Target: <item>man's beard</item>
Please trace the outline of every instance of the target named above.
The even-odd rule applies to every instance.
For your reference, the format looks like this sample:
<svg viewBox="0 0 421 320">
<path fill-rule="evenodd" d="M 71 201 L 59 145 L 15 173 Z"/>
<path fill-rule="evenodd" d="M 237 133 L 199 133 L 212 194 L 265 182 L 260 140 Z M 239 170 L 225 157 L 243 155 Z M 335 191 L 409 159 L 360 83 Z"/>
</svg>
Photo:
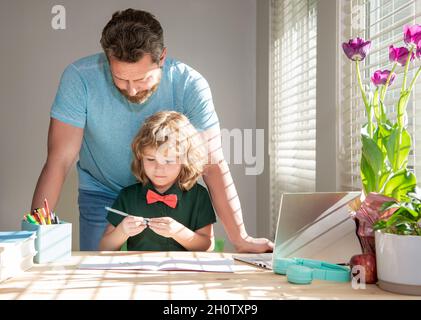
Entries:
<svg viewBox="0 0 421 320">
<path fill-rule="evenodd" d="M 128 91 L 126 90 L 121 89 L 117 87 L 118 91 L 129 101 L 132 103 L 141 104 L 145 103 L 152 95 L 157 89 L 159 85 L 160 81 L 160 79 L 156 84 L 151 87 L 151 89 L 139 92 L 134 96 L 129 95 Z"/>
</svg>

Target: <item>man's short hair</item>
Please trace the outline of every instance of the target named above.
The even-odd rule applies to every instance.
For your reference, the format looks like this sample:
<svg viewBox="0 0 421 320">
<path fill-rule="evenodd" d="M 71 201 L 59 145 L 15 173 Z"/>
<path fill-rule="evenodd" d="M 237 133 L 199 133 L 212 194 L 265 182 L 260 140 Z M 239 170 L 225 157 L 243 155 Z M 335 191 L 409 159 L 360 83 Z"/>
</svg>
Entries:
<svg viewBox="0 0 421 320">
<path fill-rule="evenodd" d="M 145 11 L 132 9 L 131 8 L 123 11 L 118 11 L 113 14 L 111 19 L 104 28 L 100 42 L 102 47 L 108 58 L 113 57 L 120 61 L 133 63 L 138 61 L 146 54 L 150 54 L 153 62 L 158 64 L 164 47 L 163 38 L 163 30 L 158 20 L 150 13 Z"/>
</svg>

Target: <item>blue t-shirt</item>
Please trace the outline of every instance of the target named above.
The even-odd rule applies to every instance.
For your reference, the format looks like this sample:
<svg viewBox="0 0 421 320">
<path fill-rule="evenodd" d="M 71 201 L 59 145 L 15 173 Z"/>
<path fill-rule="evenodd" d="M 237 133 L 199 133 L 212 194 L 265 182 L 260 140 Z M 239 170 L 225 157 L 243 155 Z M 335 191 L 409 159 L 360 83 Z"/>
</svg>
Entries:
<svg viewBox="0 0 421 320">
<path fill-rule="evenodd" d="M 116 196 L 122 188 L 134 184 L 136 180 L 131 171 L 132 154 L 131 149 L 131 143 L 146 118 L 159 111 L 167 110 L 180 112 L 187 116 L 190 121 L 199 132 L 220 124 L 214 108 L 210 89 L 206 80 L 196 71 L 190 67 L 174 59 L 167 58 L 163 66 L 161 81 L 156 92 L 143 104 L 131 103 L 118 91 L 114 84 L 107 59 L 103 52 L 80 59 L 71 64 L 64 70 L 51 111 L 51 117 L 77 127 L 84 128 L 84 135 L 77 165 L 79 176 L 79 188 L 83 190 L 104 192 Z"/>
</svg>

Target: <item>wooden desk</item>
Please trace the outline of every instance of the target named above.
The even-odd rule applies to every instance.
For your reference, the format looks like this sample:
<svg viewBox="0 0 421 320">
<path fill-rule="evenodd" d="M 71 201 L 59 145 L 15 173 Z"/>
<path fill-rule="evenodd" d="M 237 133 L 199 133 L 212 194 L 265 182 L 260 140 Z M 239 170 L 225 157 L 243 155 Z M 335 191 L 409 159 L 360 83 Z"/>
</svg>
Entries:
<svg viewBox="0 0 421 320">
<path fill-rule="evenodd" d="M 194 300 L 201 299 L 218 299 L 223 300 L 242 299 L 421 299 L 420 297 L 397 295 L 383 291 L 375 285 L 367 285 L 365 289 L 356 290 L 351 287 L 351 283 L 336 283 L 325 281 L 315 281 L 310 285 L 293 285 L 288 283 L 286 277 L 236 261 L 235 265 L 238 270 L 233 273 L 216 273 L 180 271 L 162 272 L 157 272 L 134 270 L 85 270 L 77 269 L 77 265 L 83 261 L 85 256 L 100 255 L 110 256 L 117 255 L 137 255 L 142 256 L 149 255 L 166 257 L 170 256 L 175 257 L 232 257 L 227 253 L 161 252 L 140 253 L 136 252 L 74 252 L 70 262 L 45 265 L 36 265 L 22 275 L 0 283 L 0 299 L 46 299 L 50 300 L 61 299 L 168 299 Z"/>
</svg>

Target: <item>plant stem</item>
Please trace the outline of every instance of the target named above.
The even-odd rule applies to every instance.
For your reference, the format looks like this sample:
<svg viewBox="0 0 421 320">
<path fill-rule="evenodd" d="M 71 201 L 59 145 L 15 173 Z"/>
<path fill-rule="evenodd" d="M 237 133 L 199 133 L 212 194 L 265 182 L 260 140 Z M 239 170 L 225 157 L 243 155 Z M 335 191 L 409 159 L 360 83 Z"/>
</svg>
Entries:
<svg viewBox="0 0 421 320">
<path fill-rule="evenodd" d="M 357 59 L 356 62 L 356 66 L 357 78 L 360 89 L 365 106 L 368 119 L 368 133 L 371 139 L 373 136 L 372 115 L 370 105 L 367 100 L 366 94 L 363 87 L 359 65 L 359 61 Z"/>
<path fill-rule="evenodd" d="M 409 64 L 412 56 L 413 48 L 411 47 L 409 51 L 409 54 L 405 65 L 404 76 L 403 82 L 402 85 L 401 93 L 405 91 L 406 89 L 407 75 L 409 67 Z"/>
<path fill-rule="evenodd" d="M 405 126 L 404 125 L 404 115 L 406 114 L 406 110 L 409 99 L 414 86 L 417 80 L 417 79 L 421 73 L 421 66 L 420 66 L 417 71 L 411 82 L 409 87 L 408 90 L 401 92 L 401 96 L 399 101 L 398 104 L 398 109 L 397 107 L 398 113 L 397 115 L 398 119 L 398 125 L 401 127 Z M 407 70 L 405 70 L 405 79 L 407 74 L 406 75 Z"/>
<path fill-rule="evenodd" d="M 402 144 L 402 133 L 403 129 L 400 125 L 398 128 L 398 139 L 397 137 L 398 142 L 398 146 L 396 154 L 396 158 L 394 166 L 394 170 L 395 172 L 399 170 L 400 155 L 401 151 L 400 149 Z"/>
<path fill-rule="evenodd" d="M 421 72 L 421 66 L 420 66 L 417 71 L 414 77 L 411 82 L 409 87 L 408 90 L 410 92 L 412 91 L 413 87 L 414 86 L 416 81 L 417 81 L 417 79 Z"/>
<path fill-rule="evenodd" d="M 406 91 L 406 85 L 408 74 L 409 65 L 410 59 L 412 55 L 413 47 L 411 47 L 409 51 L 409 55 L 405 66 L 403 83 L 400 96 L 401 95 L 400 99 L 398 103 L 398 125 L 401 127 L 405 126 L 404 125 L 404 116 L 406 113 L 407 103 L 408 103 L 411 92 L 416 81 L 419 76 L 421 71 L 421 67 L 419 67 L 415 75 L 410 84 L 409 88 Z"/>
<path fill-rule="evenodd" d="M 363 88 L 361 77 L 359 65 L 359 61 L 357 59 L 356 61 L 355 60 L 356 64 L 357 77 L 360 89 L 364 103 L 366 107 L 367 110 L 368 108 L 368 102 L 366 96 L 366 94 Z"/>
<path fill-rule="evenodd" d="M 380 110 L 379 105 L 379 87 L 376 87 L 373 98 L 372 104 L 371 104 L 374 111 L 374 115 L 378 125 L 380 125 L 382 122 L 383 117 L 382 110 Z"/>
<path fill-rule="evenodd" d="M 390 73 L 388 77 L 385 85 L 382 89 L 381 98 L 380 98 L 383 103 L 385 98 L 385 97 L 390 81 L 390 80 L 395 69 L 397 65 L 397 63 L 395 62 Z"/>
</svg>

